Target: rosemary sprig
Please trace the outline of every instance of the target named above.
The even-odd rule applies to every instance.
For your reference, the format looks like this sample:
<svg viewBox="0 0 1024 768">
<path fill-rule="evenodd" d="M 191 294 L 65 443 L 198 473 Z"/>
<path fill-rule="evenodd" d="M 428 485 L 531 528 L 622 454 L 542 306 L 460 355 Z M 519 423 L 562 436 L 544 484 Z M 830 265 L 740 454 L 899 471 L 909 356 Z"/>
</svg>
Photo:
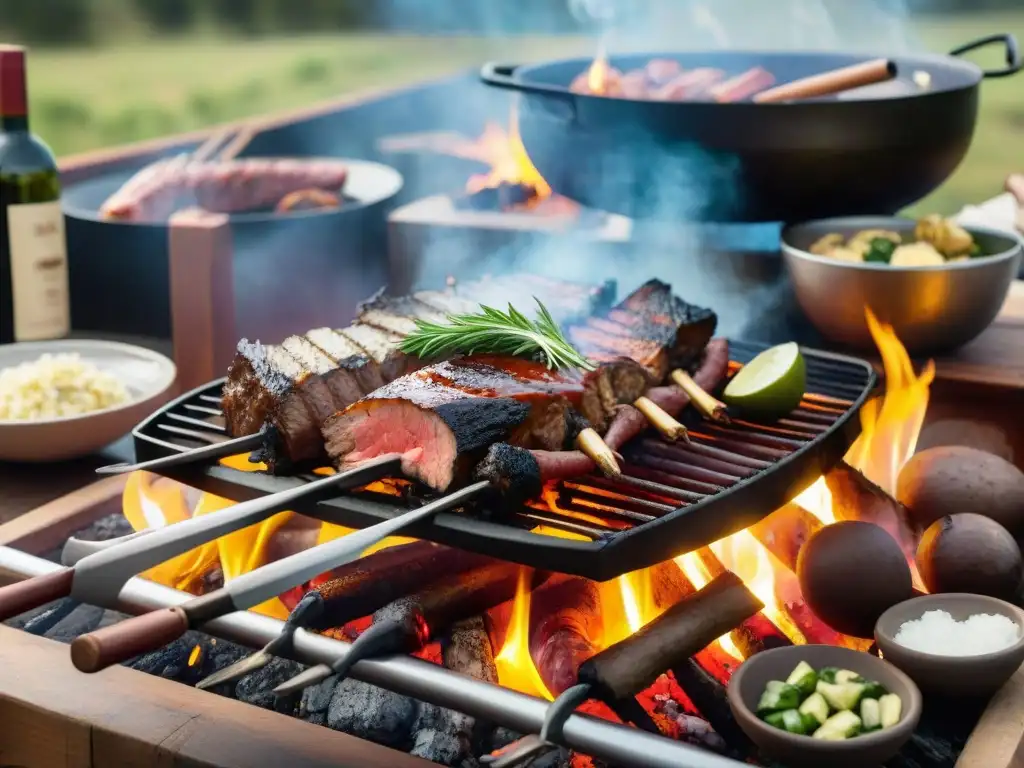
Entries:
<svg viewBox="0 0 1024 768">
<path fill-rule="evenodd" d="M 416 320 L 416 330 L 404 339 L 401 345 L 403 351 L 425 358 L 430 358 L 456 353 L 506 354 L 516 356 L 540 355 L 549 368 L 577 367 L 586 370 L 594 370 L 594 365 L 578 352 L 564 336 L 544 305 L 537 298 L 538 316 L 533 322 L 509 304 L 508 313 L 483 305 L 479 314 L 447 315 L 449 324 L 445 325 Z"/>
</svg>

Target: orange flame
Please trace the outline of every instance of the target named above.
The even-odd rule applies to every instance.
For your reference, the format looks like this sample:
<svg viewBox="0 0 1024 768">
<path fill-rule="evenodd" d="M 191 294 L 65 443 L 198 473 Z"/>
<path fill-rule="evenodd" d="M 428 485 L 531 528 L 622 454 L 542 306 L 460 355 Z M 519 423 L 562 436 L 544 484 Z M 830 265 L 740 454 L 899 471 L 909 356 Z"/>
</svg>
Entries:
<svg viewBox="0 0 1024 768">
<path fill-rule="evenodd" d="M 891 495 L 895 494 L 899 472 L 914 453 L 929 403 L 930 387 L 935 375 L 934 361 L 928 361 L 919 375 L 915 373 L 910 358 L 891 325 L 881 323 L 867 307 L 865 313 L 868 326 L 881 356 L 885 375 L 885 394 L 868 402 L 861 409 L 862 432 L 845 456 L 845 461 Z M 794 500 L 827 525 L 836 521 L 831 494 L 823 476 Z"/>
<path fill-rule="evenodd" d="M 533 203 L 552 196 L 551 188 L 533 164 L 527 153 L 519 132 L 517 114 L 513 108 L 508 132 L 496 123 L 488 123 L 483 133 L 474 143 L 473 157 L 490 166 L 488 173 L 472 175 L 466 185 L 467 192 L 474 193 L 484 189 L 498 187 L 501 183 L 520 184 L 531 187 L 534 191 Z"/>
<path fill-rule="evenodd" d="M 549 700 L 554 699 L 537 670 L 529 650 L 529 632 L 531 593 L 530 588 L 531 570 L 524 568 L 520 570 L 511 618 L 502 650 L 494 657 L 500 684 L 517 691 Z"/>
</svg>

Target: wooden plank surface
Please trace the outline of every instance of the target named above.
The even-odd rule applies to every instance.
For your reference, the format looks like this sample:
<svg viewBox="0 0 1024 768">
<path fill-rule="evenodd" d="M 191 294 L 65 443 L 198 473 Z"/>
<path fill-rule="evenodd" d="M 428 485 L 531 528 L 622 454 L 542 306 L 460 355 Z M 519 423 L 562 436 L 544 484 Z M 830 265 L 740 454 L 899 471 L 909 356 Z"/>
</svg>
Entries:
<svg viewBox="0 0 1024 768">
<path fill-rule="evenodd" d="M 84 675 L 72 667 L 66 645 L 0 626 L 0 765 L 22 768 L 109 768 L 113 766 L 176 768 L 380 768 L 418 768 L 434 764 L 326 728 L 122 667 L 115 667 L 94 675 Z"/>
<path fill-rule="evenodd" d="M 954 768 L 1022 768 L 1024 764 L 1024 669 L 1020 669 L 1011 679 L 993 698 L 967 743 Z"/>
<path fill-rule="evenodd" d="M 128 475 L 114 475 L 95 481 L 6 522 L 0 526 L 0 545 L 13 547 L 36 555 L 62 546 L 71 534 L 86 527 L 94 521 L 106 515 L 121 511 L 123 491 L 127 481 Z"/>
<path fill-rule="evenodd" d="M 1002 310 L 992 325 L 975 340 L 953 354 L 936 359 L 937 376 L 944 379 L 1020 389 L 1024 389 L 1024 280 L 1017 280 L 1013 284 Z"/>
</svg>

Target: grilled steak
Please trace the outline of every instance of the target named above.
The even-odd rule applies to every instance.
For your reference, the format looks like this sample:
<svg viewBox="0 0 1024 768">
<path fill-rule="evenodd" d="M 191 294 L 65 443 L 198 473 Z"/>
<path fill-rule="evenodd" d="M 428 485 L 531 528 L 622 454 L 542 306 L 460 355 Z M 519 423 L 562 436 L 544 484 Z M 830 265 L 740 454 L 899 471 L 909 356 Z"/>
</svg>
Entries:
<svg viewBox="0 0 1024 768">
<path fill-rule="evenodd" d="M 229 434 L 235 437 L 256 433 L 267 423 L 273 428 L 262 457 L 273 471 L 279 459 L 295 461 L 312 460 L 324 455 L 320 427 L 324 418 L 425 363 L 398 350 L 400 339 L 414 327 L 414 319 L 443 323 L 447 315 L 478 311 L 480 302 L 467 297 L 476 292 L 489 300 L 499 291 L 518 303 L 511 289 L 521 296 L 531 288 L 560 317 L 582 316 L 607 307 L 615 284 L 607 283 L 597 288 L 535 278 L 511 276 L 460 286 L 458 295 L 449 291 L 421 291 L 413 297 L 393 298 L 379 293 L 359 306 L 358 322 L 344 329 L 319 328 L 287 339 L 276 347 L 242 339 L 229 370 L 221 401 Z M 597 408 L 591 408 L 588 415 L 599 421 Z"/>
<path fill-rule="evenodd" d="M 602 317 L 593 317 L 568 328 L 568 336 L 584 355 L 596 361 L 607 361 L 622 357 L 628 357 L 645 365 L 656 379 L 661 380 L 672 367 L 687 367 L 699 358 L 717 326 L 717 317 L 712 310 L 690 305 L 672 294 L 671 286 L 658 280 L 651 280 L 644 284 Z"/>
<path fill-rule="evenodd" d="M 572 403 L 579 401 L 586 387 L 586 378 L 574 373 L 553 372 L 539 364 L 512 358 L 481 356 L 442 362 L 404 376 L 328 419 L 322 427 L 327 453 L 343 469 L 375 457 L 395 452 L 403 456 L 403 473 L 443 492 L 475 464 L 493 443 L 503 441 L 522 446 L 557 450 L 563 448 Z"/>
</svg>

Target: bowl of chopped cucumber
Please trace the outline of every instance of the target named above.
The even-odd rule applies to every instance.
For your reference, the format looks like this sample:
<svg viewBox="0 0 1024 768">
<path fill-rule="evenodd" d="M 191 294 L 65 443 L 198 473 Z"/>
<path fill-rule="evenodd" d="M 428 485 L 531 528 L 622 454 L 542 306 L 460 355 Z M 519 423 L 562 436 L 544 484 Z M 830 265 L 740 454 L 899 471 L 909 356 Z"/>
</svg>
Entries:
<svg viewBox="0 0 1024 768">
<path fill-rule="evenodd" d="M 763 651 L 744 662 L 731 678 L 728 689 L 729 704 L 740 727 L 764 753 L 794 768 L 858 768 L 881 764 L 897 753 L 913 732 L 921 715 L 922 701 L 920 690 L 906 674 L 874 655 L 846 648 L 823 645 L 802 645 Z"/>
</svg>

